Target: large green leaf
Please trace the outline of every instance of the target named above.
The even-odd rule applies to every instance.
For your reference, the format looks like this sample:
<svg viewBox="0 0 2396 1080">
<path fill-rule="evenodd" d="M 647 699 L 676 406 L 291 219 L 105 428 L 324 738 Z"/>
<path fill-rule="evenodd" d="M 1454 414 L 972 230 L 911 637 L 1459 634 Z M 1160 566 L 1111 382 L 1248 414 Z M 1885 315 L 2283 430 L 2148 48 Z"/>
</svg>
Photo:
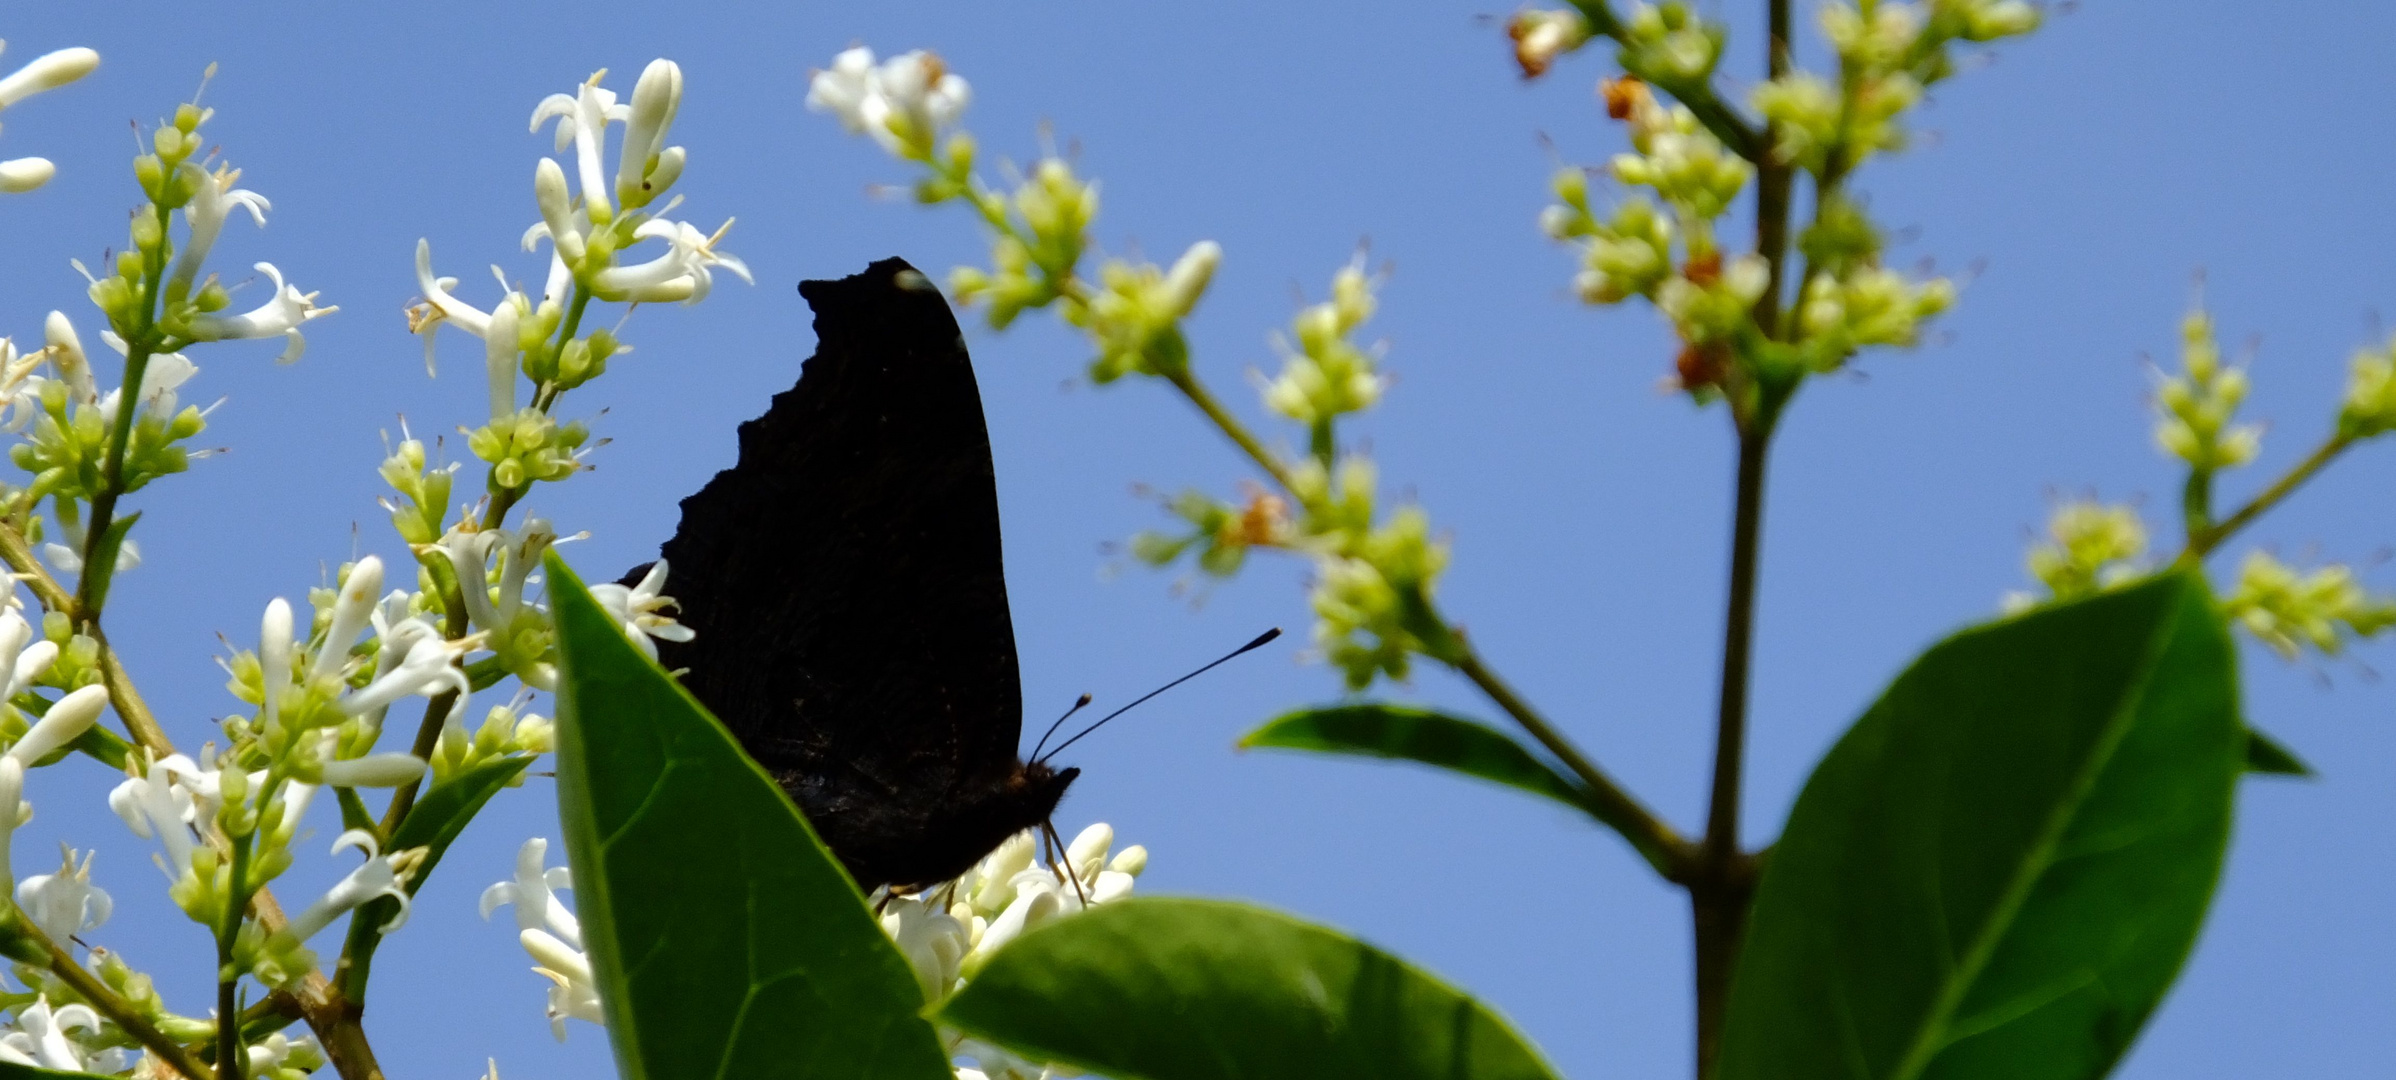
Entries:
<svg viewBox="0 0 2396 1080">
<path fill-rule="evenodd" d="M 558 789 L 580 923 L 596 974 L 621 1075 L 628 1080 L 683 1080 L 687 1078 L 839 1077 L 843 1080 L 949 1080 L 951 1068 L 922 1010 L 922 991 L 851 882 L 775 784 L 680 686 L 633 647 L 562 561 L 545 560 L 560 642 Z"/>
<path fill-rule="evenodd" d="M 1296 710 L 1282 715 L 1244 736 L 1238 746 L 1294 749 L 1414 761 L 1512 787 L 1556 800 L 1585 813 L 1594 812 L 1584 787 L 1560 773 L 1503 732 L 1481 723 L 1432 710 L 1385 703 L 1365 703 Z"/>
<path fill-rule="evenodd" d="M 2117 1062 L 2175 977 L 2195 939 L 2220 872 L 2244 750 L 2231 643 L 2200 577 L 2183 573 L 1955 635 L 1918 659 L 1825 757 L 1803 790 L 1763 875 L 1730 998 L 1718 1080 L 1980 1080 L 2100 1077 Z"/>
<path fill-rule="evenodd" d="M 942 1020 L 1038 1060 L 1074 1065 L 1123 1080 L 1550 1080 L 1555 1075 L 1502 1017 L 1421 970 L 1343 934 L 1249 905 L 1192 899 L 1129 899 L 1045 925 L 1003 948 L 940 1012 Z"/>
</svg>

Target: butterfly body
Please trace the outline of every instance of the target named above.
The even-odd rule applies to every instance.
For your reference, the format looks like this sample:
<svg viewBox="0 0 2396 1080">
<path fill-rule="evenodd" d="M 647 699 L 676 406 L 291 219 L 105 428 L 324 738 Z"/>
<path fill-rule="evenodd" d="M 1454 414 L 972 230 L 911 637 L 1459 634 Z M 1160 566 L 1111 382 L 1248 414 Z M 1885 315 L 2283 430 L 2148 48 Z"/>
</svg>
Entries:
<svg viewBox="0 0 2396 1080">
<path fill-rule="evenodd" d="M 661 550 L 690 643 L 659 642 L 660 659 L 786 790 L 861 886 L 930 884 L 954 878 L 1008 836 L 1046 821 L 1078 772 L 1020 760 L 1021 685 L 1003 577 L 994 470 L 976 382 L 957 324 L 940 293 L 902 260 L 887 259 L 848 279 L 804 282 L 799 289 L 815 310 L 818 347 L 793 388 L 775 396 L 767 413 L 739 427 L 739 460 L 682 503 L 681 527 Z"/>
</svg>

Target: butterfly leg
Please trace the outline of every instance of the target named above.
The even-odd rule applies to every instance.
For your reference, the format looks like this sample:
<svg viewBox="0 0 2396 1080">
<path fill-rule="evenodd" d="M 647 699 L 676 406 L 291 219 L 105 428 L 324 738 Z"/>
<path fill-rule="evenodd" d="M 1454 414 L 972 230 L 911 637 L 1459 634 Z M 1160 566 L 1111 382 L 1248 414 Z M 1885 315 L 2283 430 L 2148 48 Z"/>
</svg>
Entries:
<svg viewBox="0 0 2396 1080">
<path fill-rule="evenodd" d="M 1072 884 L 1076 897 L 1085 909 L 1088 905 L 1088 899 L 1083 890 L 1077 870 L 1071 865 L 1068 851 L 1053 826 L 1053 821 L 1043 820 L 1041 826 L 1044 836 L 1044 841 L 1049 848 L 1052 866 L 1061 867 L 1066 878 Z"/>
</svg>

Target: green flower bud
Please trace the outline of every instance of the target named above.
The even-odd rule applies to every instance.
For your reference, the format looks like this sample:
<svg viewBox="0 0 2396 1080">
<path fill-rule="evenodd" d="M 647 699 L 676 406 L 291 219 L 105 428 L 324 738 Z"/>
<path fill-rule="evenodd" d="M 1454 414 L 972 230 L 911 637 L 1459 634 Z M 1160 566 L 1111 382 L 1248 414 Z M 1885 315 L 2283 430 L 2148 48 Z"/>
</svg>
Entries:
<svg viewBox="0 0 2396 1080">
<path fill-rule="evenodd" d="M 2292 659 L 2307 646 L 2326 656 L 2337 656 L 2349 638 L 2369 638 L 2396 624 L 2396 598 L 2368 594 L 2349 567 L 2334 563 L 2308 574 L 2289 567 L 2266 552 L 2257 549 L 2242 562 L 2237 586 L 2224 603 L 2225 614 L 2284 657 Z"/>
<path fill-rule="evenodd" d="M 2133 507 L 2077 501 L 2058 506 L 2049 522 L 2050 543 L 2033 548 L 2027 559 L 2028 569 L 2056 601 L 2087 596 L 2123 583 L 2143 573 L 2137 564 L 2146 551 L 2148 534 Z"/>
</svg>

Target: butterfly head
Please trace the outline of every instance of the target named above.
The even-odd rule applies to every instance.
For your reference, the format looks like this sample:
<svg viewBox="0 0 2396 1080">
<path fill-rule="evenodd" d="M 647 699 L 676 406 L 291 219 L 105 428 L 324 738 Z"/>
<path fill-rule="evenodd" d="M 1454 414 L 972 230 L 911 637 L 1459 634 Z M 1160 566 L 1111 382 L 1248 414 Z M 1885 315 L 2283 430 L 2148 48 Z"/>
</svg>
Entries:
<svg viewBox="0 0 2396 1080">
<path fill-rule="evenodd" d="M 1021 764 L 1002 790 L 1001 799 L 1009 805 L 1006 817 L 1024 822 L 1021 827 L 1026 828 L 1049 819 L 1069 786 L 1078 777 L 1080 770 L 1076 767 L 1057 769 L 1040 760 Z"/>
</svg>

